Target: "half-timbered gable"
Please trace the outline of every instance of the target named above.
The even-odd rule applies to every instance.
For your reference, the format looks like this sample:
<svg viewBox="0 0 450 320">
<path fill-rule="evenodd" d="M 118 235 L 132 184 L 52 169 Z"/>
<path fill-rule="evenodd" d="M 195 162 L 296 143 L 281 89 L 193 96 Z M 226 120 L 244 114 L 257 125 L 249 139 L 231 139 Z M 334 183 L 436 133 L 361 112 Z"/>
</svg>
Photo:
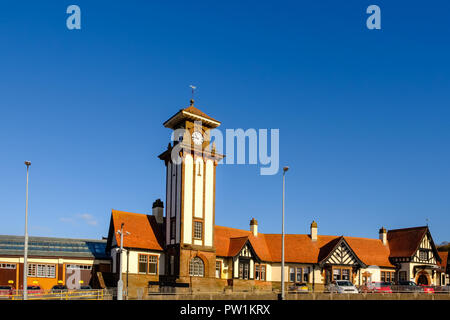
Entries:
<svg viewBox="0 0 450 320">
<path fill-rule="evenodd" d="M 427 226 L 394 230 L 389 230 L 387 236 L 390 249 L 390 261 L 397 266 L 398 274 L 397 279 L 401 281 L 407 280 L 426 285 L 438 283 L 439 271 L 438 263 L 441 263 L 441 259 L 434 244 L 431 234 Z"/>
<path fill-rule="evenodd" d="M 432 241 L 431 237 L 428 233 L 425 233 L 419 246 L 412 258 L 412 262 L 431 264 L 436 264 L 437 259 L 436 258 L 435 252 L 437 251 Z"/>
<path fill-rule="evenodd" d="M 390 251 L 390 260 L 395 263 L 411 262 L 420 263 L 435 264 L 441 260 L 438 254 L 429 230 L 427 226 L 422 227 L 408 228 L 403 229 L 389 230 L 387 235 Z"/>
<path fill-rule="evenodd" d="M 255 264 L 260 262 L 261 260 L 256 253 L 248 238 L 249 237 L 243 237 L 239 238 L 235 238 L 230 240 L 230 255 L 233 256 L 233 278 L 248 280 L 254 280 L 254 270 Z"/>
<path fill-rule="evenodd" d="M 341 237 L 335 246 L 331 251 L 326 258 L 325 258 L 319 263 L 322 265 L 340 265 L 353 266 L 364 267 L 365 265 L 357 256 L 350 246 L 345 240 L 344 237 Z"/>
</svg>

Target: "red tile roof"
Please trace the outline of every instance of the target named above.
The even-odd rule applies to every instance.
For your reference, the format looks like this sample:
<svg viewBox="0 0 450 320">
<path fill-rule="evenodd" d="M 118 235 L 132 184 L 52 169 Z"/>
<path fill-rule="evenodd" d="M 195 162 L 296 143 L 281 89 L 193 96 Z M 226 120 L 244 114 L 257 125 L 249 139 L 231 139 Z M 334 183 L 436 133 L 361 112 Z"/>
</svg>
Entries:
<svg viewBox="0 0 450 320">
<path fill-rule="evenodd" d="M 112 222 L 117 244 L 120 245 L 120 235 L 116 232 L 121 229 L 121 224 L 124 223 L 124 232 L 129 231 L 130 235 L 124 235 L 124 247 L 156 250 L 163 251 L 163 238 L 162 225 L 158 225 L 153 215 L 125 212 L 124 211 L 112 210 Z"/>
<path fill-rule="evenodd" d="M 219 226 L 215 226 L 215 238 L 216 254 L 219 256 L 235 256 L 240 250 L 247 239 L 249 240 L 256 253 L 263 261 L 274 262 L 281 262 L 281 234 L 268 234 L 258 233 L 257 237 L 253 236 L 252 232 L 244 230 Z M 312 241 L 309 235 L 303 234 L 287 234 L 285 237 L 285 261 L 292 263 L 317 263 L 323 260 L 335 246 L 341 237 L 335 236 L 318 235 L 317 241 Z M 373 239 L 349 237 L 344 238 L 361 261 L 368 265 L 375 265 L 387 267 L 394 267 L 389 261 L 389 247 L 382 244 L 381 240 L 377 239 Z"/>
<path fill-rule="evenodd" d="M 426 232 L 427 232 L 428 228 L 426 227 L 419 227 L 400 229 L 393 230 L 389 230 L 387 234 L 387 238 L 389 245 L 391 257 L 411 257 L 415 253 L 419 246 L 422 239 Z"/>
<path fill-rule="evenodd" d="M 238 253 L 247 239 L 248 240 L 258 256 L 258 257 L 264 261 L 272 261 L 266 242 L 264 235 L 260 233 L 257 237 L 253 236 L 252 232 L 244 230 L 226 227 L 219 226 L 215 226 L 214 232 L 215 232 L 214 242 L 216 249 L 216 255 L 226 257 L 231 256 L 235 256 L 230 254 L 234 252 Z M 239 244 L 241 246 L 238 251 Z M 238 240 L 239 237 L 242 240 Z"/>
<path fill-rule="evenodd" d="M 361 261 L 367 265 L 374 265 L 386 267 L 395 267 L 389 262 L 389 257 L 410 256 L 415 252 L 424 234 L 428 230 L 426 226 L 388 231 L 388 237 L 389 245 L 383 245 L 381 240 L 364 238 L 318 235 L 316 241 L 312 241 L 310 236 L 305 234 L 285 234 L 285 261 L 292 263 L 318 263 L 328 256 L 335 247 L 339 240 L 343 238 Z M 251 231 L 220 226 L 215 226 L 215 233 L 214 242 L 217 256 L 228 257 L 236 256 L 248 240 L 261 261 L 281 262 L 281 234 L 266 234 L 260 233 L 255 237 Z M 155 217 L 151 215 L 141 214 L 112 210 L 112 221 L 117 243 L 121 241 L 116 231 L 120 229 L 121 223 L 125 223 L 124 230 L 132 233 L 124 238 L 124 247 L 140 248 L 163 251 L 163 226 L 156 223 Z M 441 265 L 447 263 L 447 259 L 443 257 Z"/>
<path fill-rule="evenodd" d="M 381 240 L 377 239 L 360 238 L 350 237 L 344 237 L 347 242 L 358 257 L 362 261 L 369 266 L 372 265 L 387 267 L 394 267 L 389 260 L 390 254 L 390 250 L 388 245 L 384 245 Z"/>
<path fill-rule="evenodd" d="M 438 252 L 439 256 L 440 256 L 442 261 L 437 263 L 437 264 L 443 268 L 443 270 L 447 270 L 448 262 L 448 252 Z"/>
<path fill-rule="evenodd" d="M 331 250 L 332 250 L 339 239 L 339 236 L 328 236 L 318 235 L 317 241 L 312 241 L 309 235 L 301 234 L 285 234 L 285 261 L 295 263 L 317 263 L 327 256 Z M 281 234 L 266 234 L 267 244 L 272 257 L 272 262 L 281 262 Z"/>
<path fill-rule="evenodd" d="M 230 242 L 229 250 L 227 255 L 233 257 L 237 255 L 242 249 L 245 244 L 249 241 L 248 236 L 244 236 L 244 237 L 235 238 L 231 238 L 229 242 Z"/>
</svg>

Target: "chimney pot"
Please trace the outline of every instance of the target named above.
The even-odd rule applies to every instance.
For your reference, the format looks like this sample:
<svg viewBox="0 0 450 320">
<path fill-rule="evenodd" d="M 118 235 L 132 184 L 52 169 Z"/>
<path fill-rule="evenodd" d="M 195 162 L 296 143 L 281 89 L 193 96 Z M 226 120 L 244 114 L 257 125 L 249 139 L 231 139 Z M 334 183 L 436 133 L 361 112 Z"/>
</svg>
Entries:
<svg viewBox="0 0 450 320">
<path fill-rule="evenodd" d="M 317 241 L 317 233 L 318 227 L 317 222 L 313 221 L 310 226 L 310 236 L 312 241 Z"/>
<path fill-rule="evenodd" d="M 379 231 L 379 238 L 385 246 L 386 244 L 387 246 L 387 232 L 385 228 L 383 226 Z"/>
<path fill-rule="evenodd" d="M 164 206 L 162 201 L 160 200 L 162 199 L 157 199 L 153 204 L 152 209 L 152 213 L 156 220 L 158 224 L 164 223 L 163 222 L 163 216 Z"/>
<path fill-rule="evenodd" d="M 252 218 L 250 222 L 250 230 L 256 238 L 257 234 L 258 236 L 258 223 L 256 219 L 254 218 Z"/>
</svg>

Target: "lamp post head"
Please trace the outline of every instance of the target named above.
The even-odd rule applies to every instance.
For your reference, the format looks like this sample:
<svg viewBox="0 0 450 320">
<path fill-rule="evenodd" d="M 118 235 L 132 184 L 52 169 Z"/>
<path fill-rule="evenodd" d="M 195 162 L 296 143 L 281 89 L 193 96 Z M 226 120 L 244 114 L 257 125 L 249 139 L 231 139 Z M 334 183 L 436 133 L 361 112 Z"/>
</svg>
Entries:
<svg viewBox="0 0 450 320">
<path fill-rule="evenodd" d="M 26 161 L 24 162 L 27 167 L 31 165 L 31 162 L 30 161 Z"/>
<path fill-rule="evenodd" d="M 290 169 L 288 168 L 290 167 L 286 166 L 284 168 L 283 166 L 283 171 L 284 173 Z"/>
</svg>

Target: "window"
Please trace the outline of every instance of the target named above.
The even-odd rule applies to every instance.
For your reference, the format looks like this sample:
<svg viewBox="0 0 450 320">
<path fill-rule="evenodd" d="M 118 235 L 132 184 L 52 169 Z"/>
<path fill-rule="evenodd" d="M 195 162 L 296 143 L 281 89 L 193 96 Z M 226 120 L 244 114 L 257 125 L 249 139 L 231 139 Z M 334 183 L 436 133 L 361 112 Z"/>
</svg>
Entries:
<svg viewBox="0 0 450 320">
<path fill-rule="evenodd" d="M 348 269 L 342 269 L 342 280 L 350 280 L 350 270 Z"/>
<path fill-rule="evenodd" d="M 144 274 L 157 274 L 157 269 L 158 257 L 154 255 L 146 255 L 140 254 L 138 258 L 138 272 Z"/>
<path fill-rule="evenodd" d="M 381 282 L 386 282 L 386 272 L 382 271 L 381 274 Z"/>
<path fill-rule="evenodd" d="M 250 264 L 246 263 L 244 265 L 244 279 L 249 279 L 249 265 Z"/>
<path fill-rule="evenodd" d="M 170 257 L 170 274 L 173 275 L 175 274 L 175 258 L 172 254 Z"/>
<path fill-rule="evenodd" d="M 28 276 L 33 277 L 37 276 L 36 275 L 36 265 L 34 264 L 28 264 Z"/>
<path fill-rule="evenodd" d="M 198 257 L 194 257 L 196 258 L 191 259 L 189 267 L 189 272 L 190 276 L 204 277 L 204 264 L 202 260 Z"/>
<path fill-rule="evenodd" d="M 28 276 L 32 277 L 49 278 L 55 278 L 56 276 L 56 267 L 55 265 L 37 264 L 28 264 Z"/>
<path fill-rule="evenodd" d="M 14 264 L 5 263 L 1 263 L 0 266 L 1 269 L 16 269 L 16 265 Z"/>
<path fill-rule="evenodd" d="M 256 264 L 255 265 L 255 280 L 267 281 L 266 280 L 266 265 Z"/>
<path fill-rule="evenodd" d="M 445 286 L 446 284 L 446 275 L 444 274 L 442 274 L 441 286 Z"/>
<path fill-rule="evenodd" d="M 334 269 L 333 272 L 333 280 L 341 280 L 341 269 Z"/>
<path fill-rule="evenodd" d="M 175 239 L 176 231 L 176 226 L 175 222 L 176 223 L 175 219 L 173 219 L 171 220 L 170 229 L 170 237 L 171 239 Z"/>
<path fill-rule="evenodd" d="M 419 253 L 419 259 L 422 260 L 428 260 L 428 252 L 424 250 L 420 250 Z"/>
<path fill-rule="evenodd" d="M 295 268 L 291 267 L 289 269 L 289 281 L 291 282 L 295 282 Z"/>
<path fill-rule="evenodd" d="M 262 281 L 266 281 L 266 265 L 261 265 L 261 279 Z"/>
<path fill-rule="evenodd" d="M 333 268 L 333 279 L 331 280 L 346 280 L 351 281 L 351 268 Z"/>
<path fill-rule="evenodd" d="M 296 268 L 296 280 L 297 282 L 301 282 L 302 280 L 302 268 Z"/>
<path fill-rule="evenodd" d="M 215 267 L 216 274 L 216 278 L 221 278 L 221 263 L 222 265 L 221 261 L 216 261 L 216 269 Z"/>
<path fill-rule="evenodd" d="M 395 273 L 393 272 L 386 272 L 386 282 L 393 282 L 395 281 L 394 276 L 395 278 Z"/>
<path fill-rule="evenodd" d="M 406 275 L 407 275 L 406 271 L 400 271 L 399 274 L 399 280 L 402 281 L 406 281 L 407 279 Z"/>
<path fill-rule="evenodd" d="M 239 262 L 239 278 L 242 279 L 248 280 L 250 276 L 250 274 L 249 269 L 250 269 L 248 260 L 244 260 L 244 261 Z"/>
<path fill-rule="evenodd" d="M 92 266 L 88 265 L 79 265 L 69 264 L 65 267 L 68 269 L 77 270 L 92 270 Z"/>
<path fill-rule="evenodd" d="M 157 256 L 151 255 L 149 257 L 149 274 L 157 274 Z"/>
<path fill-rule="evenodd" d="M 198 221 L 194 221 L 194 239 L 202 239 L 202 233 L 203 235 L 202 228 L 202 222 Z"/>
<path fill-rule="evenodd" d="M 304 268 L 303 273 L 303 281 L 307 283 L 308 281 L 309 283 L 309 266 L 308 268 Z"/>
<path fill-rule="evenodd" d="M 139 261 L 138 265 L 139 263 L 138 272 L 140 273 L 147 273 L 148 260 L 148 256 L 146 255 L 139 255 L 138 261 Z"/>
</svg>

